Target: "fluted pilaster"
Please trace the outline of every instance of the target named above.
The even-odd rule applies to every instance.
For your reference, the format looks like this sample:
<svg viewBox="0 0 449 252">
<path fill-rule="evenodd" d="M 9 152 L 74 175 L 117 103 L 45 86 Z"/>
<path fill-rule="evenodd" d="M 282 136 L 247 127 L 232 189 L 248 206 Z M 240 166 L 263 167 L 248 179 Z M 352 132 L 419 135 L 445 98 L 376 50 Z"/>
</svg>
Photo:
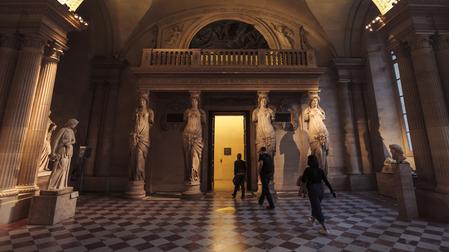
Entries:
<svg viewBox="0 0 449 252">
<path fill-rule="evenodd" d="M 35 36 L 29 35 L 25 37 L 23 46 L 18 55 L 18 60 L 12 84 L 9 92 L 0 134 L 0 193 L 5 190 L 10 192 L 16 186 L 19 169 L 22 156 L 22 151 L 25 144 L 25 138 L 28 127 L 30 121 L 34 95 L 37 86 L 45 42 L 40 36 Z"/>
<path fill-rule="evenodd" d="M 419 186 L 424 187 L 434 187 L 435 181 L 431 154 L 424 120 L 424 116 L 422 108 L 419 102 L 419 92 L 410 55 L 410 47 L 406 44 L 401 44 L 395 50 L 397 54 L 402 86 L 407 114 L 409 127 L 413 149 L 415 164 L 419 177 Z"/>
<path fill-rule="evenodd" d="M 448 69 L 449 63 L 449 35 L 445 35 L 447 36 L 435 36 L 435 42 L 437 61 L 439 68 L 440 75 L 443 86 L 446 102 L 446 103 L 449 109 L 449 73 Z"/>
<path fill-rule="evenodd" d="M 349 87 L 350 83 L 346 81 L 339 81 L 338 87 L 339 91 L 339 98 L 341 106 L 342 114 L 342 120 L 343 124 L 346 154 L 345 157 L 347 164 L 347 173 L 353 175 L 358 175 L 362 173 L 360 162 L 360 155 L 359 151 L 357 147 L 357 142 L 354 125 L 354 114 L 352 105 L 351 101 L 352 99 Z"/>
<path fill-rule="evenodd" d="M 14 74 L 15 67 L 17 60 L 17 55 L 18 39 L 16 34 L 1 34 L 0 37 L 0 123 L 2 120 L 4 111 L 6 103 L 8 91 Z"/>
<path fill-rule="evenodd" d="M 449 193 L 449 114 L 446 104 L 435 55 L 430 39 L 425 36 L 416 36 L 411 43 L 412 47 L 411 53 L 421 104 L 423 111 L 428 139 L 431 150 L 431 154 L 433 162 L 435 175 L 435 179 L 437 183 L 436 191 L 445 193 Z"/>
<path fill-rule="evenodd" d="M 59 57 L 62 52 L 61 48 L 51 44 L 46 49 L 39 76 L 39 79 L 33 104 L 30 122 L 25 141 L 25 145 L 23 151 L 23 156 L 20 168 L 17 186 L 20 192 L 32 192 L 39 189 L 36 184 L 36 178 L 38 170 L 38 161 L 40 157 L 47 131 L 50 109 L 51 104 Z"/>
</svg>

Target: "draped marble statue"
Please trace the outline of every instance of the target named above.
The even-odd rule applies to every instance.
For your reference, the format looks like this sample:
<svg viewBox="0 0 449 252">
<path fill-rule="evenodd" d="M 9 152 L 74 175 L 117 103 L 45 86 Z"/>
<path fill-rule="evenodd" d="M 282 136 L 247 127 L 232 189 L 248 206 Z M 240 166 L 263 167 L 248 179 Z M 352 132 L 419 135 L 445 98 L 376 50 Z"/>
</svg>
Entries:
<svg viewBox="0 0 449 252">
<path fill-rule="evenodd" d="M 66 122 L 65 126 L 58 131 L 55 137 L 53 146 L 52 155 L 55 161 L 50 177 L 48 186 L 48 190 L 60 190 L 66 188 L 68 184 L 68 179 L 70 168 L 71 161 L 73 154 L 73 146 L 76 142 L 75 135 L 75 129 L 79 122 L 75 119 L 70 119 Z"/>
<path fill-rule="evenodd" d="M 38 161 L 38 172 L 49 171 L 50 171 L 49 167 L 49 163 L 51 156 L 52 153 L 51 140 L 53 133 L 56 129 L 57 126 L 49 117 L 47 125 L 47 130 L 46 135 L 44 140 L 44 144 L 42 148 L 41 155 Z"/>
<path fill-rule="evenodd" d="M 305 109 L 304 114 L 304 121 L 306 122 L 311 154 L 316 156 L 319 162 L 320 168 L 327 172 L 328 166 L 327 161 L 328 149 L 328 138 L 329 134 L 324 122 L 326 118 L 325 111 L 320 107 L 319 103 L 320 99 L 317 93 L 311 93 L 309 97 L 309 106 Z"/>
<path fill-rule="evenodd" d="M 134 128 L 130 136 L 130 153 L 129 170 L 130 174 L 129 181 L 145 181 L 145 171 L 146 161 L 150 144 L 150 130 L 154 122 L 154 114 L 153 110 L 149 106 L 149 98 L 148 94 L 144 93 L 139 93 L 138 103 L 134 118 Z"/>
<path fill-rule="evenodd" d="M 184 121 L 186 121 L 186 125 L 183 132 L 183 148 L 184 152 L 185 174 L 185 183 L 187 187 L 196 186 L 195 191 L 199 194 L 200 174 L 200 170 L 202 157 L 202 153 L 204 145 L 202 136 L 203 134 L 202 128 L 206 121 L 206 116 L 204 111 L 199 108 L 200 92 L 191 92 L 191 107 L 184 112 Z M 187 190 L 192 190 L 192 188 L 187 188 Z"/>
<path fill-rule="evenodd" d="M 275 118 L 275 113 L 272 109 L 267 106 L 268 102 L 268 92 L 258 92 L 258 107 L 253 111 L 252 116 L 252 120 L 256 125 L 256 150 L 260 150 L 264 146 L 269 154 L 273 155 L 276 149 L 275 131 L 273 127 L 272 122 Z"/>
</svg>

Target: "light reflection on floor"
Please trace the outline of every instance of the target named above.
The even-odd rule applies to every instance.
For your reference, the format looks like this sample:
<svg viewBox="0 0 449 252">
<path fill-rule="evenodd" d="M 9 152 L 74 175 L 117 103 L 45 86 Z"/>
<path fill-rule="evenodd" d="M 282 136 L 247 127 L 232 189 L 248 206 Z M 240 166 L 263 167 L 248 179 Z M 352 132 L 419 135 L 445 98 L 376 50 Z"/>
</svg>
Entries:
<svg viewBox="0 0 449 252">
<path fill-rule="evenodd" d="M 323 207 L 332 233 L 324 237 L 318 233 L 318 227 L 310 225 L 306 219 L 310 212 L 308 200 L 295 197 L 279 198 L 276 203 L 276 210 L 271 211 L 259 206 L 255 197 L 235 200 L 228 193 L 211 195 L 201 200 L 195 201 L 152 199 L 133 201 L 115 197 L 81 196 L 75 218 L 53 226 L 39 226 L 15 225 L 8 230 L 0 229 L 0 251 L 223 251 L 227 252 L 252 251 L 411 251 L 449 251 L 449 226 L 420 220 L 408 222 L 398 221 L 392 202 L 371 193 L 362 194 L 340 193 L 337 199 L 324 199 Z"/>
</svg>

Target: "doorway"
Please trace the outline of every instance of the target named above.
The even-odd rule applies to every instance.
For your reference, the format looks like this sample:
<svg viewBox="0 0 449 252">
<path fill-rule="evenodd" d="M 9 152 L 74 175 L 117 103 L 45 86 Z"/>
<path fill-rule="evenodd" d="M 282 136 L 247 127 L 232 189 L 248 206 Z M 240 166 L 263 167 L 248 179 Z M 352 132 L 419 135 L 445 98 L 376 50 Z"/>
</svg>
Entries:
<svg viewBox="0 0 449 252">
<path fill-rule="evenodd" d="M 246 116 L 243 114 L 213 114 L 212 121 L 213 134 L 212 137 L 213 145 L 212 163 L 213 167 L 212 171 L 213 177 L 213 191 L 222 191 L 231 192 L 234 187 L 232 180 L 234 175 L 234 162 L 238 153 L 242 153 L 242 159 L 247 159 L 246 140 Z"/>
</svg>

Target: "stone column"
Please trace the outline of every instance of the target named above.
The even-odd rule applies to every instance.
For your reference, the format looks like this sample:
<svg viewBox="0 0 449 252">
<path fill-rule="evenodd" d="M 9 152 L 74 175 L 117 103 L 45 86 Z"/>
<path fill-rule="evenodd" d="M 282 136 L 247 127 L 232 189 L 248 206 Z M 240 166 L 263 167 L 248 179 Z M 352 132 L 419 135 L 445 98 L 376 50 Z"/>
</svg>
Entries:
<svg viewBox="0 0 449 252">
<path fill-rule="evenodd" d="M 345 140 L 346 157 L 347 173 L 350 175 L 358 175 L 362 174 L 360 162 L 360 155 L 359 151 L 357 147 L 357 141 L 355 133 L 354 124 L 354 117 L 352 105 L 351 101 L 352 99 L 351 94 L 349 88 L 350 82 L 343 80 L 339 80 L 338 86 L 339 92 L 339 97 L 341 108 L 342 114 L 342 118 Z"/>
<path fill-rule="evenodd" d="M 414 67 L 416 80 L 421 104 L 423 111 L 425 123 L 435 175 L 435 179 L 437 183 L 436 192 L 449 193 L 449 116 L 448 109 L 445 102 L 445 96 L 443 92 L 442 84 L 440 78 L 434 50 L 432 48 L 430 39 L 426 36 L 417 35 L 412 41 L 412 46 L 411 55 Z"/>
<path fill-rule="evenodd" d="M 419 93 L 414 73 L 413 63 L 411 62 L 410 49 L 407 44 L 404 43 L 399 46 L 395 50 L 398 60 L 402 86 L 407 114 L 415 162 L 415 164 L 419 178 L 418 187 L 433 188 L 435 183 L 433 167 L 429 144 L 425 125 L 423 111 L 420 103 L 419 102 Z"/>
<path fill-rule="evenodd" d="M 447 104 L 449 109 L 449 71 L 447 70 L 449 65 L 449 35 L 445 35 L 447 36 L 437 36 L 435 39 L 436 45 L 436 49 L 437 61 L 439 68 L 441 80 L 442 82 L 446 100 L 446 104 Z"/>
<path fill-rule="evenodd" d="M 1 129 L 0 130 L 0 165 L 0 195 L 4 196 L 17 194 L 16 186 L 19 169 L 22 158 L 22 153 L 25 143 L 25 138 L 31 116 L 34 96 L 37 85 L 43 54 L 44 40 L 39 36 L 29 35 L 25 37 L 23 46 L 18 55 L 18 60 L 12 84 L 9 93 Z"/>
<path fill-rule="evenodd" d="M 359 150 L 363 174 L 373 174 L 373 169 L 371 159 L 372 158 L 371 149 L 369 138 L 369 131 L 368 127 L 365 102 L 364 100 L 363 87 L 364 83 L 358 83 L 352 82 L 352 97 L 354 112 L 355 126 L 357 134 L 358 140 Z"/>
<path fill-rule="evenodd" d="M 373 143 L 372 148 L 374 171 L 380 171 L 383 166 L 384 160 L 389 157 L 388 146 L 392 144 L 403 144 L 403 136 L 400 110 L 398 106 L 398 97 L 395 88 L 394 80 L 391 74 L 391 62 L 388 51 L 385 47 L 384 44 L 376 34 L 370 33 L 366 38 L 367 42 L 368 56 L 367 62 L 371 77 L 371 81 L 368 92 L 372 92 L 374 96 L 374 104 L 369 104 L 376 107 L 370 110 L 372 114 L 367 115 L 370 119 L 370 132 Z"/>
<path fill-rule="evenodd" d="M 2 121 L 4 110 L 6 104 L 7 96 L 9 89 L 14 73 L 15 67 L 17 60 L 17 51 L 18 43 L 16 34 L 1 34 L 0 37 L 0 122 Z"/>
<path fill-rule="evenodd" d="M 32 193 L 40 189 L 36 184 L 36 180 L 38 169 L 37 165 L 40 157 L 47 131 L 51 103 L 59 58 L 63 48 L 52 44 L 52 45 L 47 46 L 41 68 L 38 83 L 32 108 L 31 118 L 25 141 L 22 160 L 20 168 L 17 186 L 19 193 Z"/>
</svg>

